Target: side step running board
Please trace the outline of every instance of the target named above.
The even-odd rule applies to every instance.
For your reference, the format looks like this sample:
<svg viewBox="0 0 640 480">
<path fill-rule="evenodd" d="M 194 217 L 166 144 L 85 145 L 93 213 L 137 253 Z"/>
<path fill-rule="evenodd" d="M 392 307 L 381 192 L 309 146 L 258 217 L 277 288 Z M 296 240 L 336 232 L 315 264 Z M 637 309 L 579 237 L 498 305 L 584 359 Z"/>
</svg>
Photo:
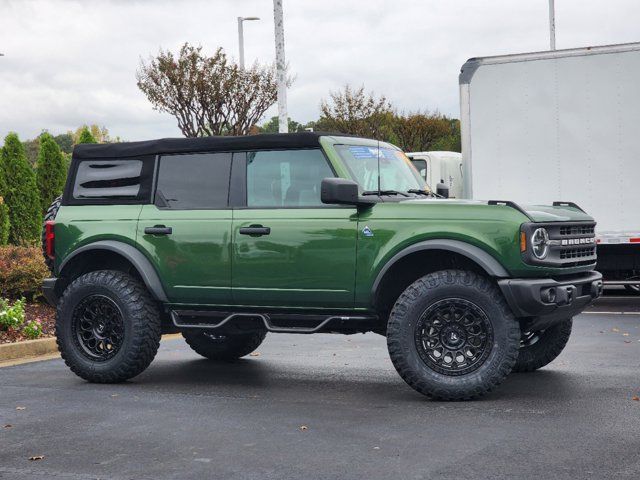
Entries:
<svg viewBox="0 0 640 480">
<path fill-rule="evenodd" d="M 230 322 L 243 318 L 249 318 L 258 319 L 263 322 L 265 327 L 269 332 L 284 333 L 299 333 L 308 334 L 317 332 L 335 320 L 345 321 L 374 320 L 374 317 L 362 316 L 344 316 L 336 315 L 328 316 L 323 319 L 316 325 L 312 327 L 303 326 L 297 327 L 287 327 L 274 325 L 272 320 L 268 314 L 254 313 L 232 313 L 225 317 L 217 323 L 181 323 L 179 314 L 175 311 L 171 311 L 170 315 L 173 323 L 177 328 L 215 329 L 219 328 Z"/>
</svg>

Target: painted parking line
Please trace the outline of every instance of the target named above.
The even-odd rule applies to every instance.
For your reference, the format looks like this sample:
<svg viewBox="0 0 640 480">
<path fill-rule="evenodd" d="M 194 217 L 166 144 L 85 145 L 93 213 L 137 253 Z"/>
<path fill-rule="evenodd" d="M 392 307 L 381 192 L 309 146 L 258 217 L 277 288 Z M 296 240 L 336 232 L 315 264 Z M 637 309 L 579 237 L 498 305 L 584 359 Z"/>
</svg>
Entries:
<svg viewBox="0 0 640 480">
<path fill-rule="evenodd" d="M 583 311 L 582 314 L 593 315 L 640 315 L 640 312 L 630 312 L 610 311 Z"/>
</svg>

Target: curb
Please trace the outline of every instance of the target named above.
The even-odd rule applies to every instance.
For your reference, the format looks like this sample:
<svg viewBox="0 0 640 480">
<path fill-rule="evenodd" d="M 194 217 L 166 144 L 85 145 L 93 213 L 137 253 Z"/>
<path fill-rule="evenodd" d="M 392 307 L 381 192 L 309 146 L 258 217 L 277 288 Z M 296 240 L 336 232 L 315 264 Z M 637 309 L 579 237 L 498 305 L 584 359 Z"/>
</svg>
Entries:
<svg viewBox="0 0 640 480">
<path fill-rule="evenodd" d="M 32 357 L 52 354 L 58 352 L 58 350 L 55 337 L 41 339 L 29 340 L 13 343 L 0 345 L 0 362 L 28 357 Z"/>
<path fill-rule="evenodd" d="M 0 344 L 0 366 L 8 366 L 16 363 L 25 363 L 30 361 L 45 360 L 53 358 L 57 358 L 59 354 L 55 337 L 32 340 L 28 340 L 9 344 Z M 162 336 L 162 341 L 182 338 L 180 334 L 166 334 Z"/>
</svg>

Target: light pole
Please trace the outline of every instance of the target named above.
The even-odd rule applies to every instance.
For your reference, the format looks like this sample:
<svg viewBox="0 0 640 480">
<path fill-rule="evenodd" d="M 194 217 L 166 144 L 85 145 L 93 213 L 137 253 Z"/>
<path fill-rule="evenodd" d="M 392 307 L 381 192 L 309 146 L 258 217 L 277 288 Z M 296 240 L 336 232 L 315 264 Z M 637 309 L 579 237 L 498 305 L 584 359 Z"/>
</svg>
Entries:
<svg viewBox="0 0 640 480">
<path fill-rule="evenodd" d="M 550 39 L 550 50 L 556 50 L 555 33 L 555 13 L 554 0 L 549 0 L 549 17 Z"/>
<path fill-rule="evenodd" d="M 277 91 L 279 124 L 279 133 L 288 133 L 288 117 L 287 113 L 286 84 L 286 67 L 284 41 L 283 12 L 282 0 L 273 0 L 274 8 L 275 47 L 276 51 L 277 87 Z"/>
<path fill-rule="evenodd" d="M 239 65 L 241 70 L 244 70 L 245 67 L 244 62 L 244 49 L 243 26 L 243 21 L 252 21 L 259 20 L 259 17 L 237 17 L 238 25 L 239 49 Z"/>
</svg>

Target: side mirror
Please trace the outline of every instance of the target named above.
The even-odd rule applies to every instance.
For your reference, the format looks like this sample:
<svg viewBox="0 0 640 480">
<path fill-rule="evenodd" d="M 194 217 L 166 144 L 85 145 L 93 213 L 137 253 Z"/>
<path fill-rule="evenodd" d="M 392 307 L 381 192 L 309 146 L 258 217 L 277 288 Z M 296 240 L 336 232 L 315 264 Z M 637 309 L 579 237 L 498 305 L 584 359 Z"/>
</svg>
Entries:
<svg viewBox="0 0 640 480">
<path fill-rule="evenodd" d="M 436 189 L 436 193 L 440 196 L 444 198 L 449 198 L 449 187 L 445 184 L 443 179 L 441 179 L 440 183 L 437 184 Z"/>
<path fill-rule="evenodd" d="M 376 202 L 372 199 L 359 198 L 359 185 L 353 181 L 341 178 L 324 178 L 321 183 L 321 202 L 327 204 L 342 204 L 358 206 L 363 205 L 368 205 Z"/>
</svg>

